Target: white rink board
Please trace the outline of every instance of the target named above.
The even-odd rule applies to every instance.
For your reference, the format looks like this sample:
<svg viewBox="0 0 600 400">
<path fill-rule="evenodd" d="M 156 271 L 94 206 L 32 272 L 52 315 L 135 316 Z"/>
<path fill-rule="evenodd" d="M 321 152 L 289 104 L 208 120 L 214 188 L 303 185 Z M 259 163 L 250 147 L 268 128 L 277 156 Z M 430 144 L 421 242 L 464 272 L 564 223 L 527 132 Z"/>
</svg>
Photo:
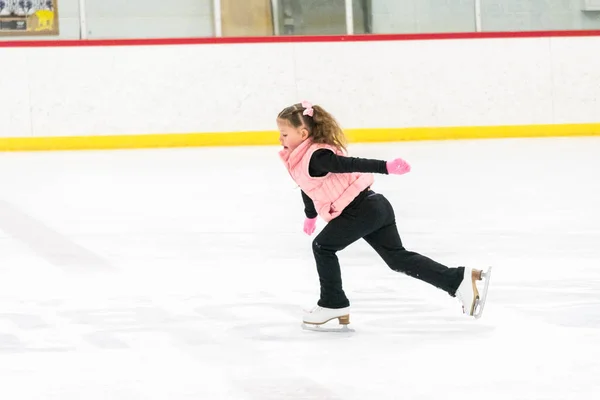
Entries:
<svg viewBox="0 0 600 400">
<path fill-rule="evenodd" d="M 473 39 L 449 40 L 307 43 L 213 44 L 158 46 L 25 48 L 0 48 L 0 59 L 10 59 L 7 73 L 0 74 L 0 119 L 4 122 L 0 137 L 24 137 L 223 132 L 274 130 L 274 118 L 284 106 L 306 99 L 324 105 L 348 128 L 387 128 L 453 126 L 477 126 L 598 123 L 600 113 L 600 58 L 594 50 L 600 46 L 600 37 L 573 37 L 565 38 Z"/>
</svg>

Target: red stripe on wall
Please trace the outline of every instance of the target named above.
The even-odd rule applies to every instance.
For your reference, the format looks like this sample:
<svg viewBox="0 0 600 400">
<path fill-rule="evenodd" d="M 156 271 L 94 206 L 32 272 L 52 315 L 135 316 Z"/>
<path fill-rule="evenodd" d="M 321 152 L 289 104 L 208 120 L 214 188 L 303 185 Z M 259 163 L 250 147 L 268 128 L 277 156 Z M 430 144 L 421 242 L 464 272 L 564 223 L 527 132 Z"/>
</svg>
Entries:
<svg viewBox="0 0 600 400">
<path fill-rule="evenodd" d="M 506 32 L 470 32 L 448 33 L 406 34 L 371 34 L 349 35 L 313 36 L 279 36 L 257 37 L 221 37 L 175 38 L 135 39 L 45 40 L 0 41 L 0 47 L 58 47 L 99 46 L 137 46 L 160 45 L 223 44 L 272 43 L 297 43 L 386 41 L 437 40 L 460 39 L 520 38 L 567 37 L 577 37 L 600 36 L 600 30 L 578 30 L 574 31 L 528 31 Z"/>
</svg>

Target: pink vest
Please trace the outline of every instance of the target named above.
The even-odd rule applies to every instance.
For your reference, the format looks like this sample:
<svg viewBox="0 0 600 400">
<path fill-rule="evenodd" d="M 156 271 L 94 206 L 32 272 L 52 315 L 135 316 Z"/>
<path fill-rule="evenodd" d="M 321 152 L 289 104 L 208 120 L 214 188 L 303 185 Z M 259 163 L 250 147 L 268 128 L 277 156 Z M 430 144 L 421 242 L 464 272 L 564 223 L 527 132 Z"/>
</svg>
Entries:
<svg viewBox="0 0 600 400">
<path fill-rule="evenodd" d="M 331 149 L 335 154 L 344 155 L 341 151 L 330 145 L 313 143 L 309 138 L 290 153 L 288 150 L 282 150 L 279 154 L 293 179 L 298 185 L 313 201 L 317 212 L 324 220 L 328 222 L 340 215 L 346 206 L 352 202 L 359 193 L 373 184 L 374 180 L 373 174 L 367 173 L 329 173 L 323 177 L 310 177 L 309 172 L 309 165 L 312 154 L 319 149 Z"/>
</svg>

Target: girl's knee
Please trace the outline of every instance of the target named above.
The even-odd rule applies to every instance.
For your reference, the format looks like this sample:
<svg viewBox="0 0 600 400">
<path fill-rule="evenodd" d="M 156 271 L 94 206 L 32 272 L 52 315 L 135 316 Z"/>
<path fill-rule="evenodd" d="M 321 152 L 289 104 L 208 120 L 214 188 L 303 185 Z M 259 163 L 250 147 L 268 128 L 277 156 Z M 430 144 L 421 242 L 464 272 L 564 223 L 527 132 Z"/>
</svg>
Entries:
<svg viewBox="0 0 600 400">
<path fill-rule="evenodd" d="M 322 247 L 320 243 L 318 241 L 316 237 L 312 242 L 312 248 L 313 252 L 318 253 L 318 252 L 322 252 Z"/>
<path fill-rule="evenodd" d="M 312 242 L 312 247 L 313 253 L 317 254 L 334 253 L 336 252 L 336 249 L 331 246 L 332 245 L 322 244 L 318 239 L 320 238 L 316 237 Z"/>
</svg>

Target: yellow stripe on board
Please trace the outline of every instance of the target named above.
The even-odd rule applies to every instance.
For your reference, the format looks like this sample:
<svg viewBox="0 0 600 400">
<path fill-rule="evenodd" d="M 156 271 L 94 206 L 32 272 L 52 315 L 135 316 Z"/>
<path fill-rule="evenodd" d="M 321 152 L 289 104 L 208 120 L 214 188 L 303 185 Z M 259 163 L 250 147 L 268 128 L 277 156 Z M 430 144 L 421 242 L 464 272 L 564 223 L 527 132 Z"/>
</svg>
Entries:
<svg viewBox="0 0 600 400">
<path fill-rule="evenodd" d="M 493 126 L 451 127 L 411 128 L 377 129 L 355 129 L 346 131 L 349 141 L 359 143 L 405 141 L 440 140 L 481 139 L 516 138 L 554 137 L 569 136 L 600 136 L 600 122 L 591 124 L 538 125 Z"/>
<path fill-rule="evenodd" d="M 0 138 L 0 151 L 83 150 L 162 148 L 177 147 L 230 146 L 278 145 L 278 131 L 250 131 L 246 132 L 172 134 L 85 136 L 67 137 L 48 137 Z M 507 126 L 457 127 L 352 129 L 345 130 L 350 143 L 388 142 L 405 141 L 475 139 L 520 138 L 574 136 L 600 136 L 600 123 L 588 124 L 541 125 Z"/>
</svg>

